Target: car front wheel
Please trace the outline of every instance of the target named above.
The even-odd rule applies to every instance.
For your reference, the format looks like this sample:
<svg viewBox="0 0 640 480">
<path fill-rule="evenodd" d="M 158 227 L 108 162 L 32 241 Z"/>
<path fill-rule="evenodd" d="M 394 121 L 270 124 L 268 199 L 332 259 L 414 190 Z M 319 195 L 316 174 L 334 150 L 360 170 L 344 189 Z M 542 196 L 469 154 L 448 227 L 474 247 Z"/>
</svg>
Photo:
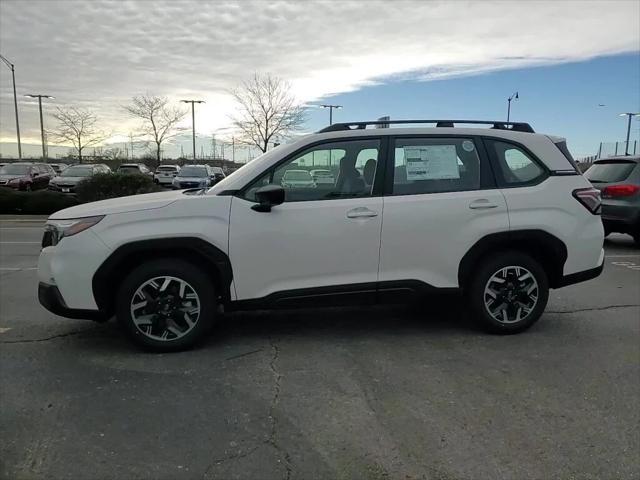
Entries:
<svg viewBox="0 0 640 480">
<path fill-rule="evenodd" d="M 130 273 L 123 282 L 117 294 L 116 317 L 133 341 L 140 346 L 157 351 L 174 351 L 188 349 L 201 340 L 212 324 L 216 315 L 216 298 L 213 285 L 208 276 L 198 267 L 188 262 L 178 259 L 164 259 L 142 264 Z"/>
<path fill-rule="evenodd" d="M 506 334 L 518 333 L 530 327 L 540 318 L 546 306 L 548 298 L 548 281 L 545 271 L 539 263 L 528 255 L 518 252 L 507 252 L 488 258 L 479 266 L 467 292 L 474 319 L 485 329 L 493 333 Z"/>
</svg>

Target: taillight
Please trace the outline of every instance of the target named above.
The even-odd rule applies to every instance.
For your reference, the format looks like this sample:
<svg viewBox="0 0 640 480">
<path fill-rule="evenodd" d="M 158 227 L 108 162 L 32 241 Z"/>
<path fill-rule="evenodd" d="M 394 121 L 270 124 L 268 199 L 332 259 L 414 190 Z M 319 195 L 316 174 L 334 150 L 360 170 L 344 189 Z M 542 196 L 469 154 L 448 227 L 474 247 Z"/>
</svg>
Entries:
<svg viewBox="0 0 640 480">
<path fill-rule="evenodd" d="M 640 186 L 636 185 L 628 184 L 621 185 L 617 185 L 605 187 L 602 191 L 603 198 L 624 197 L 631 196 L 635 194 L 640 190 Z"/>
<path fill-rule="evenodd" d="M 580 189 L 577 189 L 572 192 L 572 195 L 586 208 L 593 214 L 596 215 L 600 214 L 601 200 L 600 195 L 600 191 L 594 188 L 584 188 Z"/>
</svg>

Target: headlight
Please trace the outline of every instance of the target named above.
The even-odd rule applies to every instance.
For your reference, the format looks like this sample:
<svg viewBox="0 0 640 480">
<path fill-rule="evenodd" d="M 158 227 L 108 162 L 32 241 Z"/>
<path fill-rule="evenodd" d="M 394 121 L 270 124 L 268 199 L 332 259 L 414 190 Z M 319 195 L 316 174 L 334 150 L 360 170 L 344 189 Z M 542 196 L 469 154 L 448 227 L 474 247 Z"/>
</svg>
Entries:
<svg viewBox="0 0 640 480">
<path fill-rule="evenodd" d="M 19 178 L 15 178 L 10 180 L 6 183 L 13 184 L 18 184 L 22 182 L 23 181 Z"/>
<path fill-rule="evenodd" d="M 86 217 L 74 219 L 56 220 L 49 220 L 45 226 L 46 236 L 48 232 L 51 236 L 51 245 L 56 245 L 62 238 L 72 236 L 85 230 L 99 223 L 106 215 L 99 215 L 101 216 Z"/>
</svg>

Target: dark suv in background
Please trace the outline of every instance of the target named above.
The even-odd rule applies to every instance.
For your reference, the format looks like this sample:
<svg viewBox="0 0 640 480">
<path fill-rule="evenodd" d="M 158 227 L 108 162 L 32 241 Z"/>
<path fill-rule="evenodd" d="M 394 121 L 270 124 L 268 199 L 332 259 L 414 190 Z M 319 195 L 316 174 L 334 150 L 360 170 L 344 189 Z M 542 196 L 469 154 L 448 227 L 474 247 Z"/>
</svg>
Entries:
<svg viewBox="0 0 640 480">
<path fill-rule="evenodd" d="M 7 187 L 16 190 L 29 191 L 47 188 L 50 181 L 56 174 L 54 170 L 48 164 L 27 162 L 19 162 L 7 164 L 0 169 L 0 187 Z"/>
<path fill-rule="evenodd" d="M 601 216 L 605 232 L 605 236 L 613 232 L 629 234 L 634 238 L 636 245 L 640 246 L 640 156 L 630 156 L 614 157 L 597 161 L 583 174 L 595 187 L 601 191 L 602 205 Z"/>
</svg>

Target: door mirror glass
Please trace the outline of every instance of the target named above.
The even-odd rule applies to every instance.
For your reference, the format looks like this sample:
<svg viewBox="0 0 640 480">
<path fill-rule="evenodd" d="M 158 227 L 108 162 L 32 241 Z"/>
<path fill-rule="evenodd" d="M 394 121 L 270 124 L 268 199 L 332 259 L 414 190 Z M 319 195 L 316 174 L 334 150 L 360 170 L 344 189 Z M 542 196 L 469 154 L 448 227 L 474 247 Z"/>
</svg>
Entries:
<svg viewBox="0 0 640 480">
<path fill-rule="evenodd" d="M 259 203 L 250 207 L 254 210 L 260 212 L 270 212 L 272 207 L 283 203 L 285 199 L 285 191 L 283 187 L 278 185 L 267 185 L 260 188 L 255 192 L 256 199 Z"/>
</svg>

